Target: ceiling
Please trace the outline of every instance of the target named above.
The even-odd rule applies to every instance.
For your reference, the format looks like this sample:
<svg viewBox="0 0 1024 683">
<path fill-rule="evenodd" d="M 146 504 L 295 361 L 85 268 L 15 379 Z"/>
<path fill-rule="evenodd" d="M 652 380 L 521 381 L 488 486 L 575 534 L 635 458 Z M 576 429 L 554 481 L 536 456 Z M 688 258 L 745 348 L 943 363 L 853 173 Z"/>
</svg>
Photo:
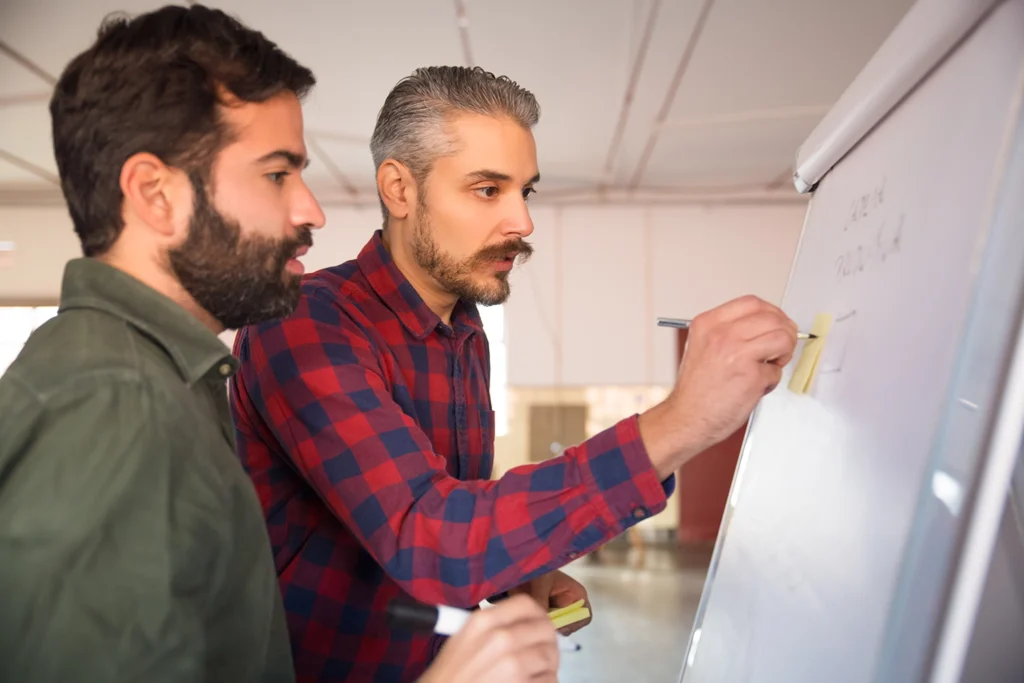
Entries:
<svg viewBox="0 0 1024 683">
<path fill-rule="evenodd" d="M 536 132 L 542 180 L 536 201 L 585 201 L 604 198 L 683 202 L 689 199 L 794 198 L 790 177 L 797 148 L 909 8 L 911 0 L 492 0 L 347 0 L 330 4 L 316 0 L 210 0 L 263 33 L 315 72 L 319 84 L 305 106 L 308 141 L 313 160 L 306 179 L 325 205 L 376 202 L 368 142 L 378 110 L 391 86 L 420 65 L 472 63 L 509 76 L 536 94 L 543 110 Z M 137 0 L 3 0 L 0 9 L 0 204 L 51 204 L 61 202 L 50 140 L 47 104 L 50 89 L 66 62 L 89 45 L 103 17 L 111 11 L 143 12 L 166 3 Z"/>
</svg>

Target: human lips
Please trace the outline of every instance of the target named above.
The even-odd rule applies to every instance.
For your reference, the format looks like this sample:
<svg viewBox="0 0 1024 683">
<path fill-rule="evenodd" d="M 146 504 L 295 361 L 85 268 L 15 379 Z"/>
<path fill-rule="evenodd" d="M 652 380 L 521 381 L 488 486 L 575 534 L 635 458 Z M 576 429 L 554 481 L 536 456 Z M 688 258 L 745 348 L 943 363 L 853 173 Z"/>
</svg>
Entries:
<svg viewBox="0 0 1024 683">
<path fill-rule="evenodd" d="M 500 271 L 508 271 L 512 269 L 519 254 L 519 251 L 511 251 L 494 259 L 493 264 L 496 269 Z"/>
<path fill-rule="evenodd" d="M 476 258 L 476 267 L 499 272 L 509 272 L 517 263 L 521 263 L 529 258 L 533 250 L 529 243 L 522 240 L 512 240 L 502 244 L 494 245 L 479 252 Z"/>
<path fill-rule="evenodd" d="M 294 253 L 293 257 L 287 261 L 285 268 L 288 271 L 295 274 L 300 275 L 304 274 L 305 270 L 304 264 L 298 259 L 307 254 L 309 250 L 308 246 L 302 244 Z"/>
</svg>

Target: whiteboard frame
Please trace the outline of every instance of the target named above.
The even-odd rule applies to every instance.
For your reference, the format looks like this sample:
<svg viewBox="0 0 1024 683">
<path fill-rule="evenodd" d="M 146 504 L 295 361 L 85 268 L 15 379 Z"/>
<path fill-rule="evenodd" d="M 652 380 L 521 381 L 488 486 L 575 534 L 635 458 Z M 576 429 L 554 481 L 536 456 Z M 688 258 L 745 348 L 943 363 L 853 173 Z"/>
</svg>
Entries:
<svg viewBox="0 0 1024 683">
<path fill-rule="evenodd" d="M 960 552 L 960 563 L 949 601 L 949 607 L 941 633 L 931 679 L 932 683 L 958 683 L 963 669 L 995 545 L 1002 514 L 1008 503 L 1017 513 L 1013 498 L 1007 499 L 1014 467 L 1017 461 L 1024 429 L 1024 325 L 1018 328 L 1015 356 L 1009 382 L 1002 400 L 1002 407 L 978 492 L 978 502 L 972 513 L 966 540 Z"/>
<path fill-rule="evenodd" d="M 921 623 L 901 618 L 895 604 L 887 620 L 884 644 L 875 667 L 875 682 L 928 680 L 934 683 L 959 681 L 998 531 L 999 517 L 1014 479 L 1014 469 L 1024 436 L 1024 193 L 1018 190 L 1024 187 L 1024 67 L 1022 63 L 1015 111 L 1009 112 L 1004 156 L 994 168 L 993 193 L 983 229 L 988 238 L 973 286 L 972 324 L 958 343 L 958 366 L 953 373 L 942 420 L 957 406 L 957 383 L 966 360 L 982 346 L 978 338 L 993 330 L 1001 330 L 1003 368 L 1013 372 L 996 385 L 987 387 L 997 404 L 973 454 L 972 480 L 965 483 L 966 504 L 957 523 L 957 534 L 945 548 L 938 549 L 949 568 L 944 582 L 930 586 L 916 597 L 931 600 L 939 610 L 934 627 L 921 629 Z M 749 452 L 748 438 L 759 415 L 756 408 L 745 436 L 727 504 L 685 652 L 678 681 L 685 683 L 686 673 L 699 648 L 701 630 L 731 519 Z M 1003 1 L 986 2 L 986 6 L 922 75 L 893 102 L 894 107 Z M 815 180 L 811 188 L 892 110 L 891 105 L 855 140 L 839 152 Z M 911 558 L 914 549 L 908 545 L 902 558 L 898 590 L 914 580 Z M 1012 306 L 984 306 L 992 291 L 1003 291 L 1010 282 L 1018 284 L 1011 290 Z M 784 297 L 788 297 L 792 276 L 815 204 L 812 193 Z M 935 443 L 927 477 L 937 471 L 942 459 L 942 443 Z M 913 520 L 915 528 L 927 523 L 927 511 L 920 506 Z M 922 503 L 936 502 L 929 487 L 922 487 Z M 1017 468 L 1019 481 L 1024 481 L 1024 461 Z M 1009 260 L 1000 262 L 995 256 L 1009 254 Z"/>
<path fill-rule="evenodd" d="M 748 459 L 748 442 L 759 413 L 759 403 L 752 412 L 740 448 L 740 453 L 730 486 L 726 507 L 721 522 L 698 604 L 679 675 L 677 681 L 682 683 L 687 669 L 698 648 L 701 632 L 701 628 L 712 586 L 721 557 L 723 542 L 726 536 L 742 478 L 745 464 Z M 790 269 L 782 295 L 783 301 L 787 298 L 807 230 L 807 224 L 811 217 L 815 199 L 813 194 L 808 202 Z"/>
<path fill-rule="evenodd" d="M 949 420 L 954 411 L 964 409 L 963 397 L 979 393 L 968 365 L 990 345 L 993 335 L 1002 335 L 1003 378 L 987 391 L 997 406 L 983 432 L 975 437 L 977 448 L 969 481 L 961 481 L 967 495 L 963 515 L 957 522 L 957 536 L 944 548 L 910 544 L 905 552 L 895 596 L 912 595 L 904 604 L 894 601 L 874 679 L 879 683 L 897 680 L 928 680 L 932 683 L 954 683 L 960 680 L 999 528 L 1001 515 L 1012 490 L 1014 470 L 1024 437 L 1024 191 L 1024 69 L 1021 63 L 1014 111 L 1009 123 L 1006 145 L 987 226 L 987 241 L 975 284 L 972 309 L 960 347 L 941 422 Z M 926 488 L 922 490 L 911 538 L 919 537 L 937 516 L 948 513 Z M 948 566 L 946 583 L 926 586 L 915 566 Z M 948 454 L 947 439 L 939 438 L 934 445 L 927 477 L 941 471 Z M 939 605 L 938 624 L 927 630 L 912 615 L 921 615 L 929 604 Z"/>
<path fill-rule="evenodd" d="M 826 174 L 930 73 L 1002 0 L 919 0 L 911 8 L 882 45 L 798 150 L 793 180 L 798 193 L 811 192 Z"/>
</svg>

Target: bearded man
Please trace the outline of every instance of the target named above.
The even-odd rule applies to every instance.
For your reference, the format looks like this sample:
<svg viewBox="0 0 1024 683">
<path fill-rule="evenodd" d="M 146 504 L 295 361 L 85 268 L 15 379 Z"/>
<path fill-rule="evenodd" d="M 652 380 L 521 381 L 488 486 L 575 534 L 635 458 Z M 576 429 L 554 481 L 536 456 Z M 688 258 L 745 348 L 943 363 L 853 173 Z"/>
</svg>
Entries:
<svg viewBox="0 0 1024 683">
<path fill-rule="evenodd" d="M 306 160 L 300 99 L 314 86 L 314 75 L 261 34 L 216 9 L 194 3 L 106 21 L 92 46 L 70 62 L 58 82 L 50 105 L 55 153 L 65 198 L 85 256 L 66 265 L 58 315 L 34 334 L 0 381 L 0 660 L 6 680 L 58 683 L 81 681 L 169 683 L 289 683 L 295 679 L 284 612 L 260 504 L 236 454 L 225 383 L 238 366 L 216 333 L 289 314 L 298 303 L 302 264 L 297 260 L 312 244 L 312 231 L 324 224 L 323 212 L 301 177 Z M 522 596 L 472 617 L 421 679 L 421 683 L 556 681 L 559 660 L 554 629 L 545 610 Z M 346 629 L 366 623 L 356 614 Z"/>
<path fill-rule="evenodd" d="M 263 504 L 283 595 L 299 680 L 358 683 L 412 683 L 440 647 L 440 638 L 390 628 L 386 608 L 391 599 L 405 592 L 422 601 L 467 607 L 508 592 L 530 594 L 546 608 L 564 606 L 587 597 L 585 588 L 558 569 L 663 509 L 674 484 L 673 473 L 688 459 L 732 433 L 745 421 L 759 398 L 776 383 L 796 343 L 796 326 L 776 308 L 751 296 L 726 304 L 695 319 L 677 384 L 667 401 L 639 416 L 634 415 L 548 462 L 518 467 L 493 482 L 494 415 L 489 398 L 490 356 L 476 304 L 497 305 L 509 296 L 509 272 L 533 251 L 526 240 L 534 229 L 527 202 L 540 178 L 532 129 L 540 115 L 535 96 L 514 82 L 477 68 L 428 67 L 397 83 L 380 111 L 371 143 L 384 222 L 355 260 L 307 276 L 296 313 L 283 320 L 246 328 L 235 340 L 242 367 L 229 388 L 240 454 Z"/>
<path fill-rule="evenodd" d="M 325 216 L 301 178 L 306 156 L 300 100 L 315 85 L 314 75 L 263 36 L 214 8 L 170 6 L 132 18 L 118 17 L 104 23 L 93 45 L 69 62 L 57 83 L 50 103 L 53 142 L 61 186 L 84 255 L 68 262 L 64 271 L 58 314 L 34 333 L 0 382 L 0 639 L 5 679 L 28 681 L 228 681 L 269 683 L 293 679 L 285 620 L 258 500 L 235 454 L 225 383 L 238 366 L 217 333 L 292 312 L 298 300 L 303 255 Z"/>
</svg>

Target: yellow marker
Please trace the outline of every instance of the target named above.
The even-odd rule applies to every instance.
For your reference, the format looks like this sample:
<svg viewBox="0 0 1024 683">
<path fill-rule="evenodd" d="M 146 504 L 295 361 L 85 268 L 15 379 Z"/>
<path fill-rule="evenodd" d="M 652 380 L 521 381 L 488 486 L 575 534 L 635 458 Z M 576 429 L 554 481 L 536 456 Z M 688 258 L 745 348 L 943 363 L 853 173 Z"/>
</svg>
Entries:
<svg viewBox="0 0 1024 683">
<path fill-rule="evenodd" d="M 788 386 L 791 391 L 802 394 L 809 391 L 817 371 L 821 354 L 827 335 L 832 323 L 832 315 L 822 313 L 816 316 L 810 332 L 813 337 L 806 342 Z"/>
<path fill-rule="evenodd" d="M 591 617 L 591 612 L 585 605 L 585 600 L 581 599 L 573 604 L 560 608 L 549 611 L 549 615 L 556 629 L 560 629 L 564 627 Z"/>
</svg>

